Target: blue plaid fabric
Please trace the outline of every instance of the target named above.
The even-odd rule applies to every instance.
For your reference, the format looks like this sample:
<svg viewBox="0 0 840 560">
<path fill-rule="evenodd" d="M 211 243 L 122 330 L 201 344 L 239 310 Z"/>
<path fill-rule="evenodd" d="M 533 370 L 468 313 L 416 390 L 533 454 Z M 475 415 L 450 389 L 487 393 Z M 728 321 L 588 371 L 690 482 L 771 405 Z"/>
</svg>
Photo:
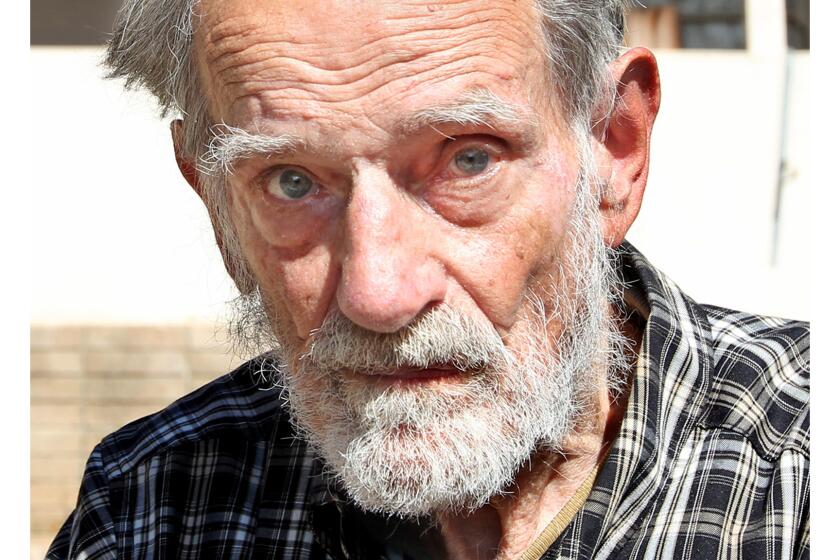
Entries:
<svg viewBox="0 0 840 560">
<path fill-rule="evenodd" d="M 597 559 L 800 559 L 809 557 L 809 327 L 805 323 L 762 317 L 694 303 L 627 243 L 623 255 L 627 307 L 645 328 L 624 422 L 586 503 L 542 558 Z M 132 423 L 105 438 L 90 455 L 76 507 L 56 537 L 47 555 L 48 559 L 211 558 L 357 559 L 423 556 L 415 542 L 407 554 L 395 537 L 383 548 L 383 535 L 402 534 L 371 529 L 370 515 L 359 511 L 330 485 L 322 464 L 305 443 L 295 437 L 278 391 L 261 375 L 263 363 L 259 358 L 183 398 L 161 412 Z"/>
</svg>

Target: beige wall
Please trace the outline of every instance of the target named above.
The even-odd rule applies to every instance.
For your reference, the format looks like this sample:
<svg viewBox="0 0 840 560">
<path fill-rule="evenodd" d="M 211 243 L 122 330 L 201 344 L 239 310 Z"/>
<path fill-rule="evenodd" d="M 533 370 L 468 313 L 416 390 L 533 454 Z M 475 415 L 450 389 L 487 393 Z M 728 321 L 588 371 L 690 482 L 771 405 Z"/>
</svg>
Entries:
<svg viewBox="0 0 840 560">
<path fill-rule="evenodd" d="M 159 410 L 186 393 L 231 370 L 241 362 L 229 354 L 213 326 L 196 324 L 175 326 L 33 326 L 31 330 L 31 409 L 30 517 L 33 540 L 32 558 L 42 558 L 50 541 L 74 506 L 85 462 L 92 448 L 106 435 L 136 419 Z"/>
</svg>

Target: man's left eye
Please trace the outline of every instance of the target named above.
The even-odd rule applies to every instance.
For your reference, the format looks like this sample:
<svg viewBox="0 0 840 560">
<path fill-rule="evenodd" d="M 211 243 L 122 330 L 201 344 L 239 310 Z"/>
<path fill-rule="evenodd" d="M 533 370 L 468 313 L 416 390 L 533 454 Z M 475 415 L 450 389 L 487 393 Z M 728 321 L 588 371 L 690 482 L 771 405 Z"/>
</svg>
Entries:
<svg viewBox="0 0 840 560">
<path fill-rule="evenodd" d="M 458 151 L 453 158 L 450 165 L 454 172 L 459 175 L 466 176 L 474 176 L 483 173 L 490 166 L 491 157 L 490 153 L 485 149 L 480 147 L 471 147 Z"/>
</svg>

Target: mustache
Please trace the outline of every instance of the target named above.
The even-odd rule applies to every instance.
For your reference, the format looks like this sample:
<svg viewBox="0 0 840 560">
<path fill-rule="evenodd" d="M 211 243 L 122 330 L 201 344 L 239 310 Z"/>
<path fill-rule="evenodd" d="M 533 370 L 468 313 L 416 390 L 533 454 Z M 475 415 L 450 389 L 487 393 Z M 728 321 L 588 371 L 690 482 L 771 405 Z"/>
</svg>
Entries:
<svg viewBox="0 0 840 560">
<path fill-rule="evenodd" d="M 299 358 L 305 366 L 325 375 L 342 370 L 371 374 L 399 368 L 412 368 L 423 369 L 445 365 L 461 371 L 478 371 L 500 366 L 508 362 L 508 352 L 499 334 L 489 322 L 477 320 L 445 304 L 440 304 L 423 313 L 406 326 L 393 333 L 381 333 L 368 330 L 354 323 L 339 311 L 333 311 L 325 319 L 321 327 L 314 332 L 307 351 Z"/>
</svg>

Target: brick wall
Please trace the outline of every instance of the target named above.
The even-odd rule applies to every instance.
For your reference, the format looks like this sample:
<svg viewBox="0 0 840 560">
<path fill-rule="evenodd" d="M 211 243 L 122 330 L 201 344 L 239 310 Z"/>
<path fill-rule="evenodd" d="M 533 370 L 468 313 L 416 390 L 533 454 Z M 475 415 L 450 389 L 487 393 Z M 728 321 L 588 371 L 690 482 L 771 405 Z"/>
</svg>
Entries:
<svg viewBox="0 0 840 560">
<path fill-rule="evenodd" d="M 42 558 L 50 541 L 74 506 L 85 462 L 89 453 L 102 437 L 133 420 L 161 409 L 179 397 L 233 369 L 243 360 L 232 355 L 213 325 L 152 326 L 35 326 L 31 327 L 31 506 L 32 558 Z"/>
</svg>

